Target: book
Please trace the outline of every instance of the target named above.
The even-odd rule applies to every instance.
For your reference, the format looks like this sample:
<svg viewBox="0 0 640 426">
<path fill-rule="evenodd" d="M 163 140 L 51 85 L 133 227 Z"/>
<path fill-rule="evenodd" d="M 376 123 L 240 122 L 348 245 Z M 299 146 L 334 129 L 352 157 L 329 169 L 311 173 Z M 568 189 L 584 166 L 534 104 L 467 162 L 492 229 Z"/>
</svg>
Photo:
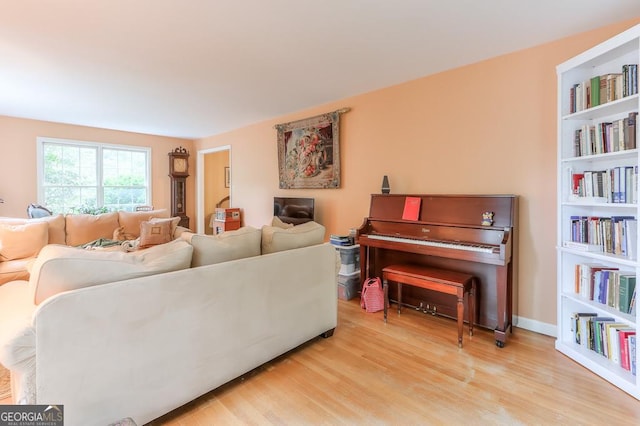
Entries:
<svg viewBox="0 0 640 426">
<path fill-rule="evenodd" d="M 595 263 L 585 263 L 580 265 L 580 282 L 579 287 L 581 296 L 586 298 L 590 300 L 594 300 L 595 280 L 595 275 L 597 271 L 605 271 L 617 270 L 617 267 L 610 267 Z M 599 294 L 603 291 L 600 289 Z"/>
<path fill-rule="evenodd" d="M 580 251 L 593 252 L 602 252 L 602 246 L 598 244 L 592 244 L 573 241 L 564 241 L 563 244 L 564 247 Z"/>
<path fill-rule="evenodd" d="M 620 365 L 619 342 L 618 331 L 620 329 L 627 329 L 629 325 L 622 323 L 607 323 L 605 325 L 608 347 L 608 358 L 613 362 L 618 365 Z"/>
<path fill-rule="evenodd" d="M 353 245 L 353 241 L 351 237 L 348 235 L 341 236 L 343 235 L 330 234 L 330 243 L 334 245 L 343 246 Z"/>
<path fill-rule="evenodd" d="M 630 335 L 628 338 L 628 345 L 629 355 L 630 361 L 631 371 L 634 376 L 636 375 L 636 335 Z"/>
<path fill-rule="evenodd" d="M 606 322 L 615 322 L 614 318 L 610 317 L 601 317 L 598 316 L 594 317 L 589 317 L 587 321 L 587 332 L 588 348 L 600 354 L 601 336 L 602 336 L 601 329 L 601 323 Z"/>
<path fill-rule="evenodd" d="M 618 308 L 621 312 L 628 313 L 630 309 L 631 297 L 635 289 L 636 283 L 636 275 L 620 275 L 618 292 L 619 308 Z"/>
<path fill-rule="evenodd" d="M 411 220 L 415 221 L 418 220 L 420 211 L 421 203 L 421 197 L 405 197 L 405 203 L 402 218 L 404 220 Z"/>
<path fill-rule="evenodd" d="M 629 219 L 624 221 L 625 231 L 626 245 L 626 256 L 630 259 L 635 260 L 637 257 L 637 219 Z"/>
<path fill-rule="evenodd" d="M 630 112 L 626 121 L 627 126 L 625 130 L 627 134 L 626 141 L 627 139 L 626 149 L 636 149 L 636 128 L 637 112 Z"/>
<path fill-rule="evenodd" d="M 576 343 L 582 346 L 588 346 L 588 322 L 590 318 L 597 317 L 596 313 L 577 312 L 572 314 L 572 330 L 574 334 L 574 339 Z"/>
<path fill-rule="evenodd" d="M 600 103 L 600 76 L 596 76 L 591 78 L 590 93 L 590 105 L 591 107 L 598 106 Z"/>
<path fill-rule="evenodd" d="M 635 335 L 636 331 L 632 329 L 622 329 L 618 331 L 620 350 L 620 366 L 625 369 L 630 371 L 631 369 L 630 359 L 629 352 L 628 337 L 631 335 Z"/>
</svg>

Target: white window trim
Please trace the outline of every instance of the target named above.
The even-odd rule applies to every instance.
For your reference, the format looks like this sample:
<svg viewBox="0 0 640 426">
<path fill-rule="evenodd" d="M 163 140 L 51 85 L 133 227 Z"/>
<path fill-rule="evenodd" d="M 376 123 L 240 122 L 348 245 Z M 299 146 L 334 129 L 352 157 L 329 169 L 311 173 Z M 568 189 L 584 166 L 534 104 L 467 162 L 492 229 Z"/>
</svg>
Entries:
<svg viewBox="0 0 640 426">
<path fill-rule="evenodd" d="M 152 161 L 152 151 L 151 147 L 128 145 L 112 144 L 99 142 L 85 141 L 47 137 L 36 137 L 37 149 L 37 197 L 38 203 L 42 204 L 44 199 L 44 191 L 42 183 L 44 178 L 43 173 L 44 168 L 43 149 L 45 143 L 51 143 L 97 147 L 100 154 L 103 148 L 109 148 L 145 152 L 147 156 L 147 170 L 146 174 L 148 178 L 147 187 L 147 196 L 148 204 L 153 205 L 152 194 L 152 169 L 151 165 Z M 100 199 L 104 201 L 103 195 L 103 187 L 101 181 L 98 186 L 98 194 Z M 98 176 L 102 177 L 102 162 L 98 160 Z"/>
</svg>

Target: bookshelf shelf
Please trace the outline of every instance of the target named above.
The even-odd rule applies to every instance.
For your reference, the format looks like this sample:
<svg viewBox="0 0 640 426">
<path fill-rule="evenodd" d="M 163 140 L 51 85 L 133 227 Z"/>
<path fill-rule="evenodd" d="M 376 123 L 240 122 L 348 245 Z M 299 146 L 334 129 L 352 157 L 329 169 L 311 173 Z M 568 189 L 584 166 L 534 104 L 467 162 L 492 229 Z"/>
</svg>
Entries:
<svg viewBox="0 0 640 426">
<path fill-rule="evenodd" d="M 640 24 L 557 66 L 558 85 L 557 264 L 557 332 L 556 349 L 634 397 L 640 400 L 640 381 L 637 376 L 638 351 L 634 350 L 636 330 L 640 321 L 639 309 L 629 310 L 636 293 L 632 290 L 640 272 L 640 264 L 637 259 L 638 242 L 637 221 L 640 214 L 638 187 L 638 167 L 640 163 L 640 151 L 636 148 L 637 132 L 636 120 L 640 109 L 640 98 L 637 87 L 637 66 L 640 61 Z"/>
</svg>

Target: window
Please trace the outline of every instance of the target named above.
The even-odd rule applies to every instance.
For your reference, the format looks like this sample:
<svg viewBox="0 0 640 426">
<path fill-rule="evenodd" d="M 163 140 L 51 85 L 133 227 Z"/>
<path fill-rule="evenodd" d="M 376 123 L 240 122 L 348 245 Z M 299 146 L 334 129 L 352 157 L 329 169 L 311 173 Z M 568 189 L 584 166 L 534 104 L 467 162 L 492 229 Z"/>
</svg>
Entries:
<svg viewBox="0 0 640 426">
<path fill-rule="evenodd" d="M 38 138 L 38 201 L 56 213 L 86 212 L 123 210 L 133 211 L 136 205 L 150 205 L 150 148 L 141 148 L 137 147 L 45 138 Z"/>
</svg>

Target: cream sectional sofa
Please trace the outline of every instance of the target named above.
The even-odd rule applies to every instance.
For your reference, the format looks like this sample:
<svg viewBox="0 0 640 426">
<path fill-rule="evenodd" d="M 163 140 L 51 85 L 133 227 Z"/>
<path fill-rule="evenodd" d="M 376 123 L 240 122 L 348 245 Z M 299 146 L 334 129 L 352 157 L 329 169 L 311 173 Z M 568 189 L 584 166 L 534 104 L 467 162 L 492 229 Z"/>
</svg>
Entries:
<svg viewBox="0 0 640 426">
<path fill-rule="evenodd" d="M 107 424 L 128 416 L 140 425 L 148 422 L 320 335 L 330 336 L 337 323 L 336 275 L 339 263 L 334 247 L 324 242 L 324 228 L 312 222 L 291 229 L 279 229 L 269 226 L 258 229 L 246 227 L 213 237 L 185 232 L 179 239 L 138 252 L 128 253 L 83 250 L 57 245 L 46 245 L 34 263 L 29 281 L 12 281 L 0 287 L 0 362 L 11 370 L 14 402 L 33 404 L 64 404 L 66 425 Z"/>
<path fill-rule="evenodd" d="M 133 238 L 140 238 L 141 224 L 155 218 L 169 218 L 169 212 L 165 208 L 143 212 L 114 212 L 97 215 L 81 214 L 57 215 L 35 219 L 0 217 L 0 285 L 13 280 L 27 280 L 29 276 L 29 268 L 41 249 L 48 244 L 57 244 L 73 246 L 82 245 L 101 238 L 112 239 L 116 230 L 120 228 L 121 234 Z M 174 220 L 174 231 L 178 230 L 178 234 L 185 229 L 176 227 L 178 222 Z"/>
</svg>

